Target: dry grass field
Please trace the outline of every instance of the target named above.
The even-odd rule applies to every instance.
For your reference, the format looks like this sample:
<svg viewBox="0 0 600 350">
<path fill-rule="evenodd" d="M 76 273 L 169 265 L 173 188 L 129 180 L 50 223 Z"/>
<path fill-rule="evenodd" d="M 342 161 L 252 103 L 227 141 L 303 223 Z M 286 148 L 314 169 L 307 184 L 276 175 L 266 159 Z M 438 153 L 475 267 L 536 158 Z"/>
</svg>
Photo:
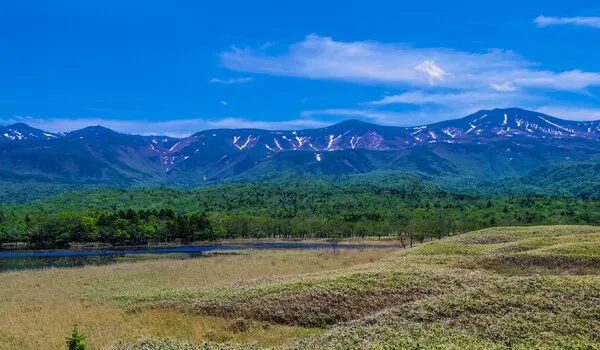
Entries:
<svg viewBox="0 0 600 350">
<path fill-rule="evenodd" d="M 0 274 L 0 337 L 7 340 L 7 349 L 38 349 L 44 343 L 47 349 L 59 349 L 72 324 L 78 323 L 93 349 L 134 350 L 260 349 L 268 348 L 291 349 L 600 349 L 600 228 L 585 226 L 491 228 L 426 243 L 407 250 L 340 251 L 335 255 L 330 252 L 301 251 L 287 252 L 254 252 L 244 255 L 182 261 L 157 261 L 83 268 Z"/>
<path fill-rule="evenodd" d="M 136 296 L 168 290 L 194 290 L 200 288 L 226 289 L 262 280 L 346 268 L 379 260 L 392 254 L 391 250 L 338 251 L 335 255 L 328 251 L 250 251 L 235 255 L 227 255 L 185 260 L 160 260 L 99 266 L 4 273 L 0 273 L 0 349 L 65 349 L 65 340 L 75 323 L 87 337 L 89 345 L 95 350 L 117 342 L 152 337 L 174 337 L 196 342 L 208 339 L 223 341 L 254 342 L 265 345 L 279 345 L 290 339 L 317 334 L 322 330 L 289 326 L 266 325 L 258 322 L 252 324 L 252 332 L 234 332 L 230 330 L 231 319 L 221 317 L 192 315 L 172 310 L 143 310 L 132 314 L 116 299 Z"/>
</svg>

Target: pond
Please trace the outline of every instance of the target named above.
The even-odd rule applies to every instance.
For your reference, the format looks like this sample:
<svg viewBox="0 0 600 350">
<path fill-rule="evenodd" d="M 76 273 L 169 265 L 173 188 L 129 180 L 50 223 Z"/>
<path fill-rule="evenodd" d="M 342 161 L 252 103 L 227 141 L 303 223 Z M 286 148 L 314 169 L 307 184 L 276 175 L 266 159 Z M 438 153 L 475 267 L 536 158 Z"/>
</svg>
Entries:
<svg viewBox="0 0 600 350">
<path fill-rule="evenodd" d="M 202 257 L 214 254 L 233 254 L 237 251 L 252 249 L 266 250 L 271 249 L 302 249 L 319 250 L 332 249 L 331 244 L 319 243 L 285 242 L 262 242 L 260 243 L 226 244 L 220 244 L 158 248 L 136 247 L 100 249 L 63 250 L 41 251 L 10 251 L 0 252 L 0 272 L 57 267 L 80 267 L 90 265 L 103 265 L 121 262 L 162 259 L 188 259 Z M 336 246 L 336 250 L 361 249 L 387 249 L 395 247 L 394 245 L 341 244 Z"/>
</svg>

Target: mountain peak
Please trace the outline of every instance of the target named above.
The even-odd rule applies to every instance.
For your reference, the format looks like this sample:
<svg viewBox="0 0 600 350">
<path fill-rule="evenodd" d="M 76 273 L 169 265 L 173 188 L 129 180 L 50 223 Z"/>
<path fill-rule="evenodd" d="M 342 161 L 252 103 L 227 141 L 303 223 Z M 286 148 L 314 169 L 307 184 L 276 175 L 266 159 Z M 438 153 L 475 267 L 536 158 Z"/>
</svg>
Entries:
<svg viewBox="0 0 600 350">
<path fill-rule="evenodd" d="M 22 122 L 18 122 L 4 127 L 0 127 L 0 140 L 12 140 L 10 141 L 19 140 L 47 140 L 59 138 L 63 134 L 47 132 L 30 126 Z"/>
<path fill-rule="evenodd" d="M 489 109 L 483 109 L 476 112 L 463 118 L 463 119 L 467 119 L 472 116 L 483 115 L 501 115 L 505 114 L 512 115 L 518 114 L 519 115 L 532 115 L 536 114 L 537 115 L 542 114 L 533 110 L 529 110 L 517 107 L 508 107 L 506 108 L 496 108 L 488 110 Z"/>
<path fill-rule="evenodd" d="M 89 126 L 82 129 L 76 130 L 69 133 L 69 135 L 90 134 L 116 134 L 117 132 L 111 129 L 98 125 L 94 126 Z"/>
<path fill-rule="evenodd" d="M 529 113 L 537 113 L 537 112 L 530 110 L 525 109 L 517 107 L 508 107 L 506 108 L 494 108 L 494 109 L 490 111 L 488 110 L 487 112 L 508 112 L 512 113 L 516 112 Z"/>
<path fill-rule="evenodd" d="M 36 129 L 23 122 L 18 122 L 16 123 L 12 123 L 14 124 L 7 125 L 7 128 L 12 129 Z"/>
<path fill-rule="evenodd" d="M 366 127 L 376 127 L 379 125 L 356 119 L 348 119 L 332 125 L 327 128 L 347 128 Z"/>
</svg>

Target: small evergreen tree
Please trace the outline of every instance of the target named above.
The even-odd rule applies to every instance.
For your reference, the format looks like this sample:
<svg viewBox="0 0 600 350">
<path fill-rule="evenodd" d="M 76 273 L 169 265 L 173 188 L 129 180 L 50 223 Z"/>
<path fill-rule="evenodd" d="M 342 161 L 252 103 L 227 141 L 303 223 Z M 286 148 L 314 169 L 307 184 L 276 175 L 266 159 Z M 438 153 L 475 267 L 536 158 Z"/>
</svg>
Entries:
<svg viewBox="0 0 600 350">
<path fill-rule="evenodd" d="M 70 338 L 67 338 L 67 350 L 86 350 L 87 348 L 85 341 L 85 336 L 79 333 L 77 326 L 75 324 L 72 334 Z"/>
</svg>

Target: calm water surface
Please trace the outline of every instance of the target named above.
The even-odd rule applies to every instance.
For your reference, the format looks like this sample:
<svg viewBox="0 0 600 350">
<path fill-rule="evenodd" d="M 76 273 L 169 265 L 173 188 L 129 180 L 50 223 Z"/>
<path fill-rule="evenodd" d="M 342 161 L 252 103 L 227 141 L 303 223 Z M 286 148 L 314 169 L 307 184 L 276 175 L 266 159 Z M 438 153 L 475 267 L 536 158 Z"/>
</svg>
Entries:
<svg viewBox="0 0 600 350">
<path fill-rule="evenodd" d="M 165 258 L 184 259 L 196 258 L 204 256 L 208 253 L 217 251 L 226 253 L 249 249 L 310 249 L 317 250 L 332 249 L 331 245 L 318 243 L 284 242 L 273 243 L 217 244 L 211 245 L 158 248 L 136 247 L 103 249 L 69 250 L 35 251 L 0 251 L 0 272 L 55 267 L 78 267 L 90 265 L 103 265 L 127 261 L 148 260 Z M 340 244 L 335 248 L 344 250 L 353 249 L 388 249 L 394 247 L 393 245 L 366 245 L 358 244 L 346 245 Z"/>
</svg>

